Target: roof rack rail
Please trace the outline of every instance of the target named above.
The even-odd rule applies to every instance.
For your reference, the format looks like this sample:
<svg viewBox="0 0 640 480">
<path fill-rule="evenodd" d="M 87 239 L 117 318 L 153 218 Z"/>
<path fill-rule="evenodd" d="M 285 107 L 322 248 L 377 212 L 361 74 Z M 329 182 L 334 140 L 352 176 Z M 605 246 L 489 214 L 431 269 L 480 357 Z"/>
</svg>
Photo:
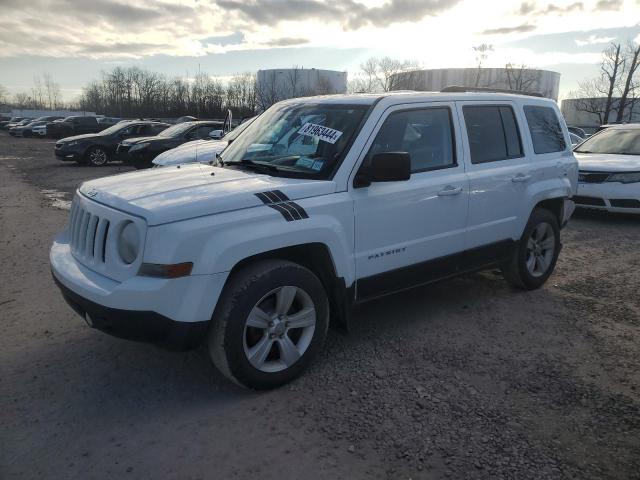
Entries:
<svg viewBox="0 0 640 480">
<path fill-rule="evenodd" d="M 441 92 L 454 93 L 479 92 L 492 93 L 503 93 L 521 95 L 540 97 L 544 97 L 543 93 L 537 92 L 524 91 L 518 90 L 502 89 L 486 87 L 468 87 L 456 85 L 450 85 L 452 86 L 447 86 L 442 89 L 441 88 Z"/>
</svg>

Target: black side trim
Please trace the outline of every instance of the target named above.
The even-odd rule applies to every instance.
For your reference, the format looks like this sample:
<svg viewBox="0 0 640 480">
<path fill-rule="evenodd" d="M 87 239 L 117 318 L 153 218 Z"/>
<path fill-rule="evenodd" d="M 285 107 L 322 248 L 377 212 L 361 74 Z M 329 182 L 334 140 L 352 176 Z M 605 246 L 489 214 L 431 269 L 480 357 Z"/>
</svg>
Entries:
<svg viewBox="0 0 640 480">
<path fill-rule="evenodd" d="M 577 205 L 601 206 L 606 206 L 605 202 L 602 198 L 583 196 L 573 196 L 572 199 Z"/>
<path fill-rule="evenodd" d="M 634 199 L 608 199 L 612 207 L 625 208 L 640 208 L 640 200 Z"/>
<path fill-rule="evenodd" d="M 508 259 L 512 253 L 517 242 L 509 239 L 487 245 L 451 255 L 404 267 L 357 280 L 357 303 L 370 299 L 394 293 L 459 275 L 488 268 L 499 264 Z"/>
<path fill-rule="evenodd" d="M 178 322 L 152 311 L 132 311 L 110 308 L 95 303 L 77 294 L 65 286 L 52 274 L 54 281 L 60 289 L 65 300 L 75 312 L 85 319 L 87 312 L 91 318 L 91 326 L 113 336 L 131 340 L 155 344 L 173 350 L 184 350 L 195 348 L 206 337 L 209 321 L 193 322 Z"/>
<path fill-rule="evenodd" d="M 261 192 L 254 194 L 266 205 L 281 213 L 285 220 L 290 221 L 300 220 L 309 218 L 307 212 L 298 204 L 290 200 L 284 193 L 279 190 L 273 190 L 271 191 Z"/>
</svg>

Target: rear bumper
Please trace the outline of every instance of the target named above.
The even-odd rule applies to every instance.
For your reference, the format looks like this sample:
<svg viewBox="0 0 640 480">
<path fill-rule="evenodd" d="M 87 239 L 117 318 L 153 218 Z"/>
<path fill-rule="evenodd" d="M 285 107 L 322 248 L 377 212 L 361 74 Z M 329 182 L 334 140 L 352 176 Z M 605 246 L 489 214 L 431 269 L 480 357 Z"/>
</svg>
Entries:
<svg viewBox="0 0 640 480">
<path fill-rule="evenodd" d="M 606 182 L 604 183 L 579 183 L 577 193 L 574 199 L 577 207 L 622 213 L 640 213 L 640 183 L 635 183 L 625 184 L 613 182 Z"/>
</svg>

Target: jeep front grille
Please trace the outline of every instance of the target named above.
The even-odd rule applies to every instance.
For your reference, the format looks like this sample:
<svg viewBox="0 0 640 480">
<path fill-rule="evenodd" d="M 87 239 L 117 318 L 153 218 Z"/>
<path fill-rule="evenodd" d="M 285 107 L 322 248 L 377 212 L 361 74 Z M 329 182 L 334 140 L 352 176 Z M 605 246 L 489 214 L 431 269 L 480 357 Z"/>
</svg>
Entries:
<svg viewBox="0 0 640 480">
<path fill-rule="evenodd" d="M 109 220 L 88 212 L 80 206 L 79 202 L 74 202 L 71 213 L 70 220 L 71 246 L 72 252 L 77 256 L 81 257 L 86 260 L 91 260 L 98 262 L 105 263 L 106 259 L 106 247 L 110 224 Z"/>
</svg>

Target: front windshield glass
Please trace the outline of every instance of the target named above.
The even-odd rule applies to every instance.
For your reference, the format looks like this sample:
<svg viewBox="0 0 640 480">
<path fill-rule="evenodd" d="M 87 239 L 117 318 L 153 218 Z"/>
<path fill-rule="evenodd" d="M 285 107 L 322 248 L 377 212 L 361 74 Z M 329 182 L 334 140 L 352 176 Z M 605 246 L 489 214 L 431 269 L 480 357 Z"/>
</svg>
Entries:
<svg viewBox="0 0 640 480">
<path fill-rule="evenodd" d="M 357 132 L 369 106 L 365 105 L 290 103 L 274 105 L 253 122 L 243 133 L 222 152 L 220 159 L 224 165 L 249 165 L 266 167 L 271 172 L 299 174 L 316 178 L 329 178 L 346 152 L 346 147 Z"/>
<path fill-rule="evenodd" d="M 184 123 L 180 123 L 172 126 L 164 130 L 158 134 L 158 136 L 165 137 L 175 137 L 179 136 L 188 130 L 193 124 L 190 122 L 186 122 Z"/>
<path fill-rule="evenodd" d="M 623 155 L 640 155 L 640 129 L 615 129 L 611 128 L 604 130 L 585 141 L 574 151 L 578 153 L 618 154 Z"/>
<path fill-rule="evenodd" d="M 223 140 L 228 141 L 230 142 L 235 140 L 238 136 L 241 133 L 258 117 L 253 117 L 251 118 L 246 120 L 246 121 L 239 125 L 226 135 Z"/>
<path fill-rule="evenodd" d="M 128 127 L 128 125 L 118 124 L 112 126 L 105 129 L 98 133 L 98 135 L 105 136 L 113 134 L 127 127 Z"/>
</svg>

